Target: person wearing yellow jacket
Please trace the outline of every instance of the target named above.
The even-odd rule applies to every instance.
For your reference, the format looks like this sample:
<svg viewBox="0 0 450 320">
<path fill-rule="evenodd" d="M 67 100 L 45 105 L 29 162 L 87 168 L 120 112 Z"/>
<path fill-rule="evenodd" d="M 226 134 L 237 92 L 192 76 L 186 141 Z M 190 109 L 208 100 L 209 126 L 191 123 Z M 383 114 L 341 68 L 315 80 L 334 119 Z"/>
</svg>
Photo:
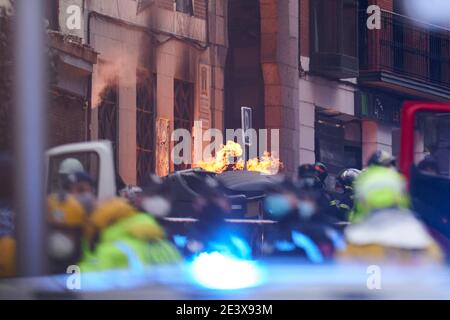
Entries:
<svg viewBox="0 0 450 320">
<path fill-rule="evenodd" d="M 76 197 L 64 192 L 49 195 L 47 199 L 47 220 L 48 224 L 47 245 L 47 253 L 49 260 L 50 273 L 65 273 L 68 267 L 77 263 L 82 255 L 83 232 L 87 219 L 87 214 L 82 204 L 78 201 Z"/>
<path fill-rule="evenodd" d="M 92 214 L 87 224 L 85 232 L 87 245 L 84 256 L 79 265 L 82 272 L 88 272 L 115 269 L 142 269 L 151 265 L 171 264 L 181 261 L 181 256 L 175 247 L 165 239 L 165 233 L 155 219 L 146 213 L 139 212 L 124 199 L 116 198 L 102 203 Z"/>
<path fill-rule="evenodd" d="M 344 233 L 347 244 L 346 250 L 340 253 L 341 260 L 346 259 L 376 262 L 413 263 L 438 263 L 442 261 L 443 255 L 438 245 L 428 232 L 425 226 L 408 207 L 409 203 L 409 197 L 406 190 L 406 182 L 403 176 L 393 169 L 380 166 L 372 166 L 358 176 L 354 186 L 355 192 L 355 205 L 357 209 L 358 215 L 353 217 L 353 223 L 345 229 Z"/>
</svg>

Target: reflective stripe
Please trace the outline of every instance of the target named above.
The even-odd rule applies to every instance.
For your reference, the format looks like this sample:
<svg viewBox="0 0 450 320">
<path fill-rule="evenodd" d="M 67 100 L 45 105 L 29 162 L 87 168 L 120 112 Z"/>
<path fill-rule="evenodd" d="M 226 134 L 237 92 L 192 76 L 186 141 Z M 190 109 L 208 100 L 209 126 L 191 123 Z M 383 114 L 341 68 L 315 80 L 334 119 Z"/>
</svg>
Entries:
<svg viewBox="0 0 450 320">
<path fill-rule="evenodd" d="M 119 249 L 122 253 L 126 255 L 128 260 L 128 266 L 131 270 L 140 272 L 144 271 L 145 267 L 136 253 L 132 247 L 131 247 L 126 243 L 122 241 L 118 241 L 114 243 L 117 249 Z"/>
<path fill-rule="evenodd" d="M 346 243 L 344 237 L 335 230 L 330 228 L 326 228 L 325 232 L 328 237 L 333 243 L 334 247 L 338 250 L 345 250 L 346 246 Z"/>
<path fill-rule="evenodd" d="M 278 240 L 280 241 L 275 241 L 274 245 L 277 250 L 283 252 L 290 252 L 294 250 L 295 248 L 295 244 L 291 242 L 287 241 L 283 240 L 285 241 Z"/>
<path fill-rule="evenodd" d="M 292 232 L 292 237 L 293 241 L 297 247 L 304 249 L 307 256 L 312 262 L 318 263 L 322 263 L 324 260 L 323 256 L 321 252 L 315 243 L 307 236 L 299 232 L 295 231 Z"/>
<path fill-rule="evenodd" d="M 366 199 L 367 195 L 372 191 L 376 190 L 390 188 L 393 192 L 401 194 L 406 191 L 406 185 L 404 181 L 399 174 L 395 171 L 391 172 L 383 170 L 383 171 L 378 170 L 371 172 L 366 172 L 356 184 L 355 193 L 357 199 Z"/>
</svg>

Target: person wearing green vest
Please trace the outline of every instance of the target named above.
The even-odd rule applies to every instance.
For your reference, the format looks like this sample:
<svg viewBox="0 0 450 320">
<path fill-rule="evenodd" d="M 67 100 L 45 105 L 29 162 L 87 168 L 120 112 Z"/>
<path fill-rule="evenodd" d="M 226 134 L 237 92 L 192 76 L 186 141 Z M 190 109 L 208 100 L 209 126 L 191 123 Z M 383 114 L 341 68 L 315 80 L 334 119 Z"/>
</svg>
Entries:
<svg viewBox="0 0 450 320">
<path fill-rule="evenodd" d="M 115 269 L 123 269 L 142 270 L 148 266 L 178 263 L 183 259 L 177 250 L 165 237 L 165 232 L 155 219 L 146 213 L 139 212 L 123 199 L 112 199 L 98 207 L 92 215 L 86 229 L 86 236 L 87 244 L 83 258 L 79 265 L 82 272 L 88 272 Z"/>
<path fill-rule="evenodd" d="M 410 204 L 410 199 L 406 192 L 406 183 L 401 175 L 393 169 L 375 165 L 372 165 L 362 172 L 355 181 L 353 187 L 355 194 L 354 208 L 349 215 L 349 221 L 353 223 L 359 222 L 365 218 L 371 211 L 378 209 L 382 209 L 391 207 L 408 208 Z"/>
<path fill-rule="evenodd" d="M 424 225 L 409 208 L 410 200 L 407 192 L 406 181 L 403 176 L 392 168 L 373 165 L 359 175 L 354 185 L 355 193 L 355 209 L 351 218 L 352 224 L 345 229 L 344 233 L 347 244 L 346 249 L 340 253 L 340 258 L 350 258 L 351 260 L 376 261 L 382 261 L 414 263 L 425 262 L 438 263 L 442 262 L 443 256 L 441 250 Z"/>
</svg>

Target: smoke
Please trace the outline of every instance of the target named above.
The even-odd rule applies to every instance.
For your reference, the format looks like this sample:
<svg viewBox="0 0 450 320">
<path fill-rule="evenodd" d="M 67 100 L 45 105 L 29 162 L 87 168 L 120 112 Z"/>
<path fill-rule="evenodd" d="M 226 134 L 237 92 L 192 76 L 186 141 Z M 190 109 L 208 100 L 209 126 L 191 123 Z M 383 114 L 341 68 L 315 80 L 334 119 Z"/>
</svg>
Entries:
<svg viewBox="0 0 450 320">
<path fill-rule="evenodd" d="M 114 51 L 108 51 L 99 56 L 99 62 L 96 67 L 96 71 L 94 74 L 92 88 L 92 104 L 94 108 L 98 106 L 102 99 L 102 94 L 106 88 L 114 84 L 120 85 L 122 87 L 132 87 L 136 85 L 136 66 L 138 65 L 139 55 L 138 50 L 122 50 L 118 49 Z"/>
</svg>

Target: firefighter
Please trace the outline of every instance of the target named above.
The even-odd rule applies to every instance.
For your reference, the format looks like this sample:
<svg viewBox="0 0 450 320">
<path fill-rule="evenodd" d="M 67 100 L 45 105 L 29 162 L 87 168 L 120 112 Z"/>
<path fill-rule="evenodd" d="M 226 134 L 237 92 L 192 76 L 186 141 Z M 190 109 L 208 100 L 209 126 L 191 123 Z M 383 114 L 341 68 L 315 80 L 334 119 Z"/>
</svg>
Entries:
<svg viewBox="0 0 450 320">
<path fill-rule="evenodd" d="M 360 175 L 355 182 L 355 202 L 359 216 L 353 219 L 354 223 L 345 229 L 345 236 L 347 243 L 347 249 L 341 254 L 341 258 L 346 258 L 383 261 L 388 260 L 399 262 L 439 261 L 443 258 L 439 247 L 428 233 L 425 227 L 415 216 L 413 212 L 408 209 L 409 199 L 406 189 L 406 181 L 399 173 L 392 169 L 380 166 L 372 166 Z"/>
<path fill-rule="evenodd" d="M 330 203 L 331 208 L 334 212 L 334 216 L 338 218 L 341 221 L 348 221 L 348 216 L 354 205 L 354 195 L 353 184 L 354 182 L 361 172 L 360 170 L 352 168 L 341 170 L 341 172 L 338 175 L 336 182 L 336 191 L 334 194 L 334 199 Z"/>
<path fill-rule="evenodd" d="M 294 182 L 296 190 L 300 190 L 302 192 L 308 191 L 309 193 L 314 194 L 317 202 L 318 208 L 319 216 L 322 217 L 328 216 L 328 220 L 332 221 L 337 222 L 333 214 L 334 214 L 329 205 L 333 198 L 328 190 L 326 189 L 325 180 L 327 178 L 328 174 L 327 168 L 321 163 L 319 162 L 315 164 L 304 164 L 299 166 L 297 180 Z"/>
<path fill-rule="evenodd" d="M 114 198 L 100 204 L 90 217 L 85 230 L 85 236 L 88 244 L 80 265 L 81 271 L 98 271 L 112 269 L 128 268 L 134 271 L 144 270 L 145 266 L 178 263 L 182 258 L 177 250 L 165 237 L 165 232 L 150 214 L 139 212 L 126 199 Z"/>
<path fill-rule="evenodd" d="M 297 175 L 297 179 L 298 187 L 301 188 L 307 188 L 322 189 L 323 185 L 322 181 L 319 177 L 318 171 L 316 170 L 315 165 L 311 164 L 303 164 L 298 167 Z"/>
<path fill-rule="evenodd" d="M 389 168 L 395 168 L 396 164 L 396 159 L 392 155 L 387 152 L 383 150 L 379 150 L 375 152 L 374 152 L 369 159 L 367 165 L 368 167 L 373 166 L 381 166 Z"/>
<path fill-rule="evenodd" d="M 322 185 L 323 189 L 326 189 L 326 180 L 328 176 L 328 169 L 325 164 L 324 164 L 320 162 L 316 162 L 314 165 L 314 170 L 316 173 Z"/>
</svg>

